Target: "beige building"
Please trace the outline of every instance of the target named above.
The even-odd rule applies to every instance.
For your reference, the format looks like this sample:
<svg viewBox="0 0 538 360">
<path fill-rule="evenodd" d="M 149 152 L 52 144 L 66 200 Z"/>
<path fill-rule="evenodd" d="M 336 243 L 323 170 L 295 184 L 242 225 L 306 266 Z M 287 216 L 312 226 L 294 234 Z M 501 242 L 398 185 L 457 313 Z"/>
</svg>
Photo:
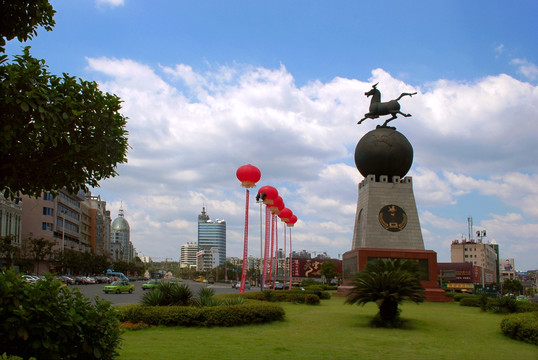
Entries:
<svg viewBox="0 0 538 360">
<path fill-rule="evenodd" d="M 454 240 L 451 245 L 451 263 L 458 263 L 467 262 L 481 267 L 487 271 L 486 273 L 493 273 L 495 275 L 491 282 L 495 282 L 498 274 L 498 254 L 495 248 L 494 244 L 480 242 L 482 241 L 469 240 L 471 241 L 461 240 L 463 241 Z M 490 282 L 488 278 L 486 282 Z"/>
<path fill-rule="evenodd" d="M 54 250 L 64 250 L 69 249 L 80 252 L 90 251 L 89 230 L 88 214 L 83 209 L 81 204 L 84 200 L 84 197 L 70 194 L 66 191 L 60 190 L 57 196 L 53 196 L 53 194 L 48 192 L 43 193 L 39 198 L 36 198 L 23 195 L 22 236 L 23 239 L 32 238 L 43 238 L 55 242 Z"/>
</svg>

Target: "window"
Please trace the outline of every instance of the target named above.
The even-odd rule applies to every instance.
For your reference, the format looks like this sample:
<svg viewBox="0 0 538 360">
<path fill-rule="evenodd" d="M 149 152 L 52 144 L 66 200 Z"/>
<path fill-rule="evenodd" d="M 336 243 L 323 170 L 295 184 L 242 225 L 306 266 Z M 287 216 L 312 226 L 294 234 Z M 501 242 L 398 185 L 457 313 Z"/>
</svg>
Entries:
<svg viewBox="0 0 538 360">
<path fill-rule="evenodd" d="M 51 223 L 43 222 L 42 225 L 42 230 L 47 230 L 52 231 L 53 229 L 53 224 Z"/>
<path fill-rule="evenodd" d="M 53 216 L 54 214 L 53 210 L 52 208 L 44 207 L 43 208 L 43 215 Z"/>
</svg>

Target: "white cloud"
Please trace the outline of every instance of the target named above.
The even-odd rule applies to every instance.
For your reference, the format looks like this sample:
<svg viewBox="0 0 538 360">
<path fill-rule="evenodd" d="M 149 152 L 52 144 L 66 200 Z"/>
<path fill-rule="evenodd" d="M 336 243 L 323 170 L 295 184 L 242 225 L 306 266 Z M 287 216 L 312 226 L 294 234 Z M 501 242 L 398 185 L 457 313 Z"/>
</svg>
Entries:
<svg viewBox="0 0 538 360">
<path fill-rule="evenodd" d="M 135 246 L 146 256 L 157 250 L 179 256 L 180 244 L 196 240 L 196 218 L 205 204 L 212 218 L 225 218 L 228 228 L 228 255 L 241 256 L 244 219 L 244 193 L 235 177 L 238 166 L 250 163 L 260 168 L 262 175 L 259 186 L 268 184 L 278 187 L 286 205 L 300 218 L 293 231 L 298 248 L 316 251 L 326 251 L 335 256 L 350 249 L 357 201 L 357 184 L 362 178 L 354 166 L 353 154 L 357 141 L 377 123 L 370 119 L 359 126 L 355 124 L 367 110 L 369 101 L 363 94 L 378 81 L 385 101 L 398 97 L 400 93 L 418 91 L 417 96 L 401 99 L 402 110 L 414 114 L 409 118 L 399 118 L 392 123 L 409 138 L 415 149 L 415 165 L 411 172 L 426 244 L 446 258 L 450 242 L 465 229 L 467 209 L 458 207 L 472 196 L 493 197 L 505 203 L 522 217 L 519 224 L 532 230 L 536 224 L 538 196 L 533 186 L 537 182 L 536 117 L 538 110 L 538 88 L 505 75 L 487 77 L 474 83 L 458 83 L 442 80 L 415 88 L 377 68 L 368 81 L 338 78 L 328 82 L 315 81 L 297 88 L 293 77 L 283 65 L 277 69 L 252 68 L 247 66 L 223 67 L 204 73 L 194 71 L 189 65 L 179 64 L 173 67 L 153 67 L 127 59 L 88 58 L 89 68 L 102 76 L 101 87 L 120 96 L 124 100 L 123 111 L 129 118 L 129 163 L 118 168 L 120 176 L 102 183 L 102 188 L 93 191 L 112 201 L 113 211 L 118 208 L 118 200 L 124 200 Z M 487 227 L 488 233 L 507 243 L 509 235 L 500 224 L 504 221 L 514 224 L 509 218 L 496 218 L 489 209 L 480 209 L 481 226 Z M 252 227 L 249 254 L 259 255 L 259 208 L 254 201 L 254 188 L 250 205 Z M 522 248 L 536 239 L 527 231 L 521 240 Z"/>
<path fill-rule="evenodd" d="M 526 60 L 527 59 L 522 59 L 516 58 L 511 61 L 512 64 L 517 66 L 518 68 L 518 73 L 522 74 L 523 75 L 527 78 L 534 81 L 538 79 L 538 66 L 535 64 Z"/>
<path fill-rule="evenodd" d="M 125 0 L 96 0 L 97 5 L 106 5 L 112 7 L 123 6 L 125 2 Z"/>
</svg>

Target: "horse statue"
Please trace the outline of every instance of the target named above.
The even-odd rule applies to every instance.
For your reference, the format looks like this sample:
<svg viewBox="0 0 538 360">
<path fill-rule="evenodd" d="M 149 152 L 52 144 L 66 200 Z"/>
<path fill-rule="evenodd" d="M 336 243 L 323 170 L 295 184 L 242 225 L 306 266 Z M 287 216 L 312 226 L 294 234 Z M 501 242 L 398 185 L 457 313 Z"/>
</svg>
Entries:
<svg viewBox="0 0 538 360">
<path fill-rule="evenodd" d="M 409 114 L 405 114 L 400 111 L 400 104 L 397 102 L 404 96 L 411 96 L 417 94 L 417 92 L 411 93 L 402 93 L 397 99 L 386 102 L 381 102 L 381 92 L 377 88 L 378 83 L 374 84 L 371 90 L 365 93 L 366 97 L 372 96 L 369 108 L 369 112 L 365 114 L 363 119 L 359 120 L 357 124 L 361 124 L 364 120 L 368 118 L 375 119 L 380 116 L 387 115 L 392 115 L 392 117 L 388 119 L 383 123 L 382 127 L 386 127 L 389 122 L 397 118 L 397 114 L 401 114 L 405 117 L 409 117 L 413 115 Z"/>
</svg>

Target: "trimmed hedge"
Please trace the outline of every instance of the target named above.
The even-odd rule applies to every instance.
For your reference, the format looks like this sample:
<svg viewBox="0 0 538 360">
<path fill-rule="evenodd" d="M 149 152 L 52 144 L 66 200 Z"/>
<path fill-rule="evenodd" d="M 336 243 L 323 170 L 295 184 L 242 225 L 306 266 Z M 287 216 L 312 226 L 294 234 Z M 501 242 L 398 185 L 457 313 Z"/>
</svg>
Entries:
<svg viewBox="0 0 538 360">
<path fill-rule="evenodd" d="M 313 305 L 320 304 L 319 300 L 330 299 L 331 295 L 329 292 L 316 290 L 283 290 L 281 291 L 265 290 L 262 292 L 254 292 L 244 293 L 240 295 L 246 299 L 275 302 L 275 301 L 282 302 L 305 303 Z M 312 296 L 319 298 L 316 301 Z"/>
<path fill-rule="evenodd" d="M 538 312 L 532 312 L 530 313 L 525 313 L 509 315 L 502 320 L 500 325 L 501 327 L 501 331 L 507 336 L 514 339 L 524 341 L 538 346 Z"/>
<path fill-rule="evenodd" d="M 125 322 L 137 323 L 141 322 L 151 325 L 201 327 L 223 326 L 227 327 L 254 324 L 266 323 L 284 319 L 285 313 L 282 307 L 276 304 L 258 302 L 254 303 L 251 302 L 241 305 L 205 307 L 201 308 L 186 306 L 153 306 L 131 305 L 119 307 L 119 317 L 120 321 Z"/>
</svg>

